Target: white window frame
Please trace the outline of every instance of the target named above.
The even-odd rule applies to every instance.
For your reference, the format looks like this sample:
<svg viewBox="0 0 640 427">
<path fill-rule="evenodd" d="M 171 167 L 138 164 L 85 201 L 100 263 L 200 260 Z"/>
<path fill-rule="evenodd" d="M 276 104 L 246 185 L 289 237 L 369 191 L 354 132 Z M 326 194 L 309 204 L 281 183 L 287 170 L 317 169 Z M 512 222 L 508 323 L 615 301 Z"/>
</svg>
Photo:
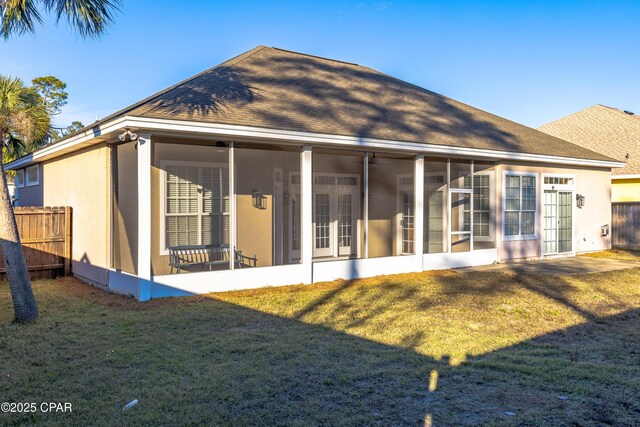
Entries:
<svg viewBox="0 0 640 427">
<path fill-rule="evenodd" d="M 25 169 L 19 169 L 18 171 L 17 169 L 14 179 L 14 183 L 16 188 L 24 188 L 25 186 Z"/>
<path fill-rule="evenodd" d="M 572 243 L 572 251 L 559 253 L 560 252 L 545 254 L 544 251 L 544 233 L 541 233 L 540 246 L 540 252 L 543 257 L 549 257 L 573 255 L 577 253 L 575 240 L 576 236 L 576 214 L 577 208 L 575 198 L 576 193 L 577 195 L 577 176 L 573 174 L 542 173 L 540 178 L 542 183 L 541 188 L 541 194 L 544 198 L 544 191 L 569 192 L 571 193 L 572 207 L 571 211 L 572 215 L 572 239 L 574 240 Z M 570 184 L 545 184 L 544 182 L 546 177 L 568 178 L 572 180 Z M 543 211 L 540 215 L 544 215 Z"/>
<path fill-rule="evenodd" d="M 539 237 L 539 216 L 540 194 L 542 187 L 540 184 L 540 177 L 538 173 L 534 172 L 504 171 L 502 178 L 502 221 L 502 241 L 509 241 L 537 240 Z M 520 208 L 517 212 L 519 213 L 519 234 L 507 236 L 505 232 L 506 228 L 506 223 L 505 219 L 506 215 L 506 198 L 507 194 L 506 187 L 506 176 L 534 177 L 536 181 L 536 189 L 535 193 L 536 197 L 534 215 L 534 234 L 524 235 L 522 234 L 522 220 L 521 216 L 522 210 L 522 180 L 520 180 Z"/>
<path fill-rule="evenodd" d="M 169 256 L 169 251 L 166 242 L 166 209 L 167 205 L 166 194 L 167 167 L 176 166 L 189 166 L 198 168 L 198 178 L 200 178 L 202 173 L 201 168 L 229 168 L 229 163 L 223 163 L 200 162 L 184 161 L 163 160 L 159 162 L 161 168 L 160 187 L 160 232 L 160 255 L 165 256 Z M 206 214 L 203 211 L 203 192 L 200 184 L 197 184 L 198 188 L 198 212 L 194 214 L 183 214 L 186 216 L 198 216 L 197 231 L 198 241 L 202 242 L 202 216 Z M 230 191 L 229 197 L 235 197 L 235 194 Z M 231 215 L 230 211 L 227 215 Z"/>
<path fill-rule="evenodd" d="M 494 169 L 489 171 L 475 172 L 473 175 L 472 180 L 476 176 L 489 176 L 489 236 L 474 236 L 474 241 L 483 242 L 495 242 L 495 173 Z M 475 182 L 472 183 L 472 197 L 475 195 Z M 477 210 L 474 202 L 474 209 L 472 212 L 472 216 Z M 491 217 L 491 212 L 494 212 L 493 221 Z M 485 211 L 477 211 L 481 213 Z"/>
<path fill-rule="evenodd" d="M 40 170 L 40 166 L 41 165 L 38 164 L 27 167 L 25 170 L 24 177 L 26 186 L 29 187 L 35 186 L 39 185 Z M 32 181 L 29 178 L 29 171 L 31 170 L 35 170 L 36 172 L 36 179 Z"/>
</svg>

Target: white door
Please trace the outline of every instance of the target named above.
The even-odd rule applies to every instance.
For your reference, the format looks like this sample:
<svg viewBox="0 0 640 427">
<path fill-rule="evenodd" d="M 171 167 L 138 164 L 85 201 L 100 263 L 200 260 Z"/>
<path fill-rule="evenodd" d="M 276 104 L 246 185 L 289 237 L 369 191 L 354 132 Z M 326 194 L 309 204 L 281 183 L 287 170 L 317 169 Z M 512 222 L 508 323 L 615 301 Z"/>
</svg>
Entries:
<svg viewBox="0 0 640 427">
<path fill-rule="evenodd" d="M 543 241 L 543 252 L 545 255 L 552 254 L 572 252 L 572 207 L 573 193 L 564 191 L 544 190 L 543 211 L 544 216 L 543 221 L 544 230 Z"/>
<path fill-rule="evenodd" d="M 314 178 L 313 201 L 313 223 L 314 257 L 335 257 L 356 255 L 357 251 L 357 219 L 359 215 L 358 193 L 359 189 L 359 180 L 357 176 L 345 175 L 330 175 L 316 174 Z"/>
</svg>

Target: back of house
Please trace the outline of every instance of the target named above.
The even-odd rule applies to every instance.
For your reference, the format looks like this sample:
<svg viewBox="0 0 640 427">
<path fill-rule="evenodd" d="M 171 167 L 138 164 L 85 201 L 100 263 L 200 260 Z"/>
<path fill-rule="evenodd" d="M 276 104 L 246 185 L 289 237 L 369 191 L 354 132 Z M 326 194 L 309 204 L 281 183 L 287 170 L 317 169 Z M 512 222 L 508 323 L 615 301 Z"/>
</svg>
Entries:
<svg viewBox="0 0 640 427">
<path fill-rule="evenodd" d="M 149 97 L 8 165 L 26 178 L 18 193 L 20 205 L 68 205 L 74 208 L 73 237 L 73 273 L 86 281 L 143 299 L 210 292 L 486 264 L 500 261 L 571 255 L 610 248 L 611 168 L 625 166 L 618 160 L 486 112 L 357 64 L 260 46 Z"/>
</svg>

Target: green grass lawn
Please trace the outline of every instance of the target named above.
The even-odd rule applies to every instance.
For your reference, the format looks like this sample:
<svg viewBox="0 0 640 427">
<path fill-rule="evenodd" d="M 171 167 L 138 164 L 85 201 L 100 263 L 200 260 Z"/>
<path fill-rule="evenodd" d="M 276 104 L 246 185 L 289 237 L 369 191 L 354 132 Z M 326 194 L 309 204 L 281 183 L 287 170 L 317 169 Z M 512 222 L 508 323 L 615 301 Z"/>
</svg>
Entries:
<svg viewBox="0 0 640 427">
<path fill-rule="evenodd" d="M 450 271 L 388 276 L 362 280 L 215 294 L 138 303 L 129 298 L 106 293 L 71 279 L 34 282 L 42 318 L 34 324 L 13 325 L 11 301 L 6 283 L 0 286 L 0 400 L 18 402 L 72 402 L 72 414 L 0 414 L 2 424 L 40 423 L 63 425 L 149 424 L 268 425 L 560 425 L 638 425 L 640 413 L 640 268 L 579 276 L 532 276 L 503 271 L 465 273 Z M 135 398 L 141 402 L 126 413 L 120 409 Z M 602 256 L 621 256 L 609 251 Z"/>
</svg>

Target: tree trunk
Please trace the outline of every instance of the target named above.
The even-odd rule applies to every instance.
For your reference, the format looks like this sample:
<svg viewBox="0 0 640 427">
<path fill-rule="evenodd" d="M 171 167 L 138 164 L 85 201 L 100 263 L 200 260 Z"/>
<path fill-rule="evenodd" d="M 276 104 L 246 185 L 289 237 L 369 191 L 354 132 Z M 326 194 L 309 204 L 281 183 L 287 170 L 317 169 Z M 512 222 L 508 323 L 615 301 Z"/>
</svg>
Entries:
<svg viewBox="0 0 640 427">
<path fill-rule="evenodd" d="M 16 321 L 32 321 L 38 318 L 38 309 L 32 289 L 22 247 L 19 236 L 13 208 L 11 201 L 3 163 L 0 159 L 0 245 L 4 257 L 5 265 L 14 307 Z"/>
</svg>

